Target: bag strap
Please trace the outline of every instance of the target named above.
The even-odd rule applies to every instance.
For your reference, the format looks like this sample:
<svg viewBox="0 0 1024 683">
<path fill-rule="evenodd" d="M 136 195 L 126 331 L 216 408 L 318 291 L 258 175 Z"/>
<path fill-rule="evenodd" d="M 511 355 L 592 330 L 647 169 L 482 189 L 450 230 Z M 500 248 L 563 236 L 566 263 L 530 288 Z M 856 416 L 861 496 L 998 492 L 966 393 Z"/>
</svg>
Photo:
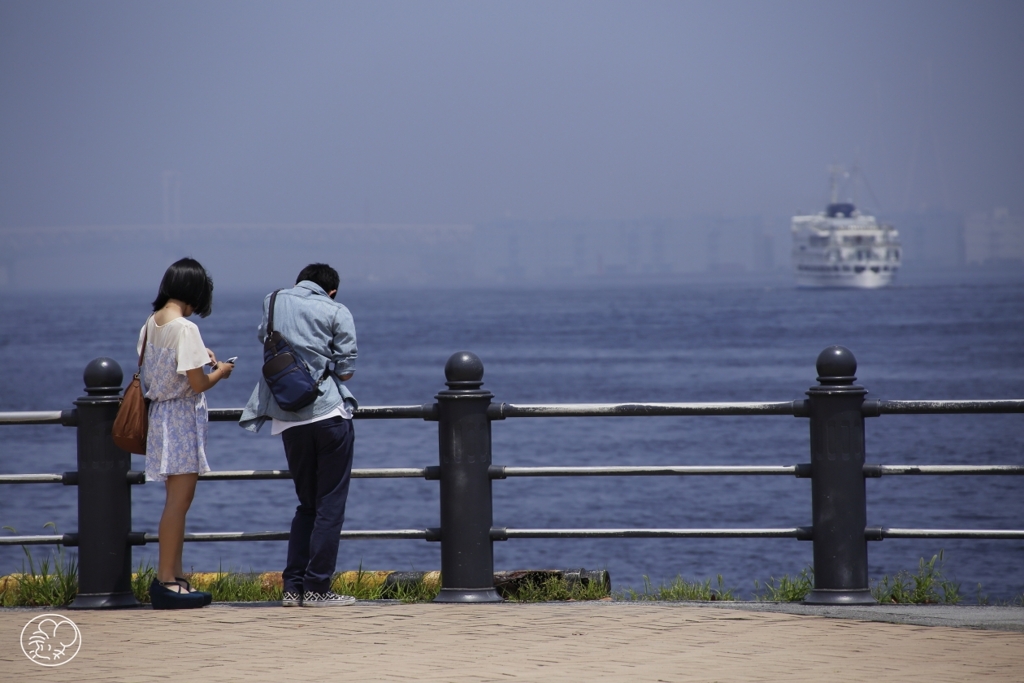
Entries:
<svg viewBox="0 0 1024 683">
<path fill-rule="evenodd" d="M 141 369 L 145 355 L 148 338 L 148 329 L 149 323 L 153 316 L 149 317 L 144 327 L 144 335 L 142 347 L 141 352 L 139 356 L 138 367 Z"/>
<path fill-rule="evenodd" d="M 277 296 L 281 289 L 272 292 L 269 304 L 268 319 L 266 335 L 268 340 L 274 332 L 273 322 L 274 318 L 274 309 Z M 331 366 L 332 362 L 328 361 L 324 371 L 319 380 L 316 381 L 317 386 L 321 385 L 330 375 L 332 371 Z M 305 362 L 298 359 L 305 364 Z"/>
<path fill-rule="evenodd" d="M 281 290 L 279 289 L 272 292 L 269 305 L 268 319 L 267 330 L 266 334 L 268 338 L 274 333 L 274 327 L 273 323 L 274 319 L 274 312 L 276 299 L 278 294 Z"/>
</svg>

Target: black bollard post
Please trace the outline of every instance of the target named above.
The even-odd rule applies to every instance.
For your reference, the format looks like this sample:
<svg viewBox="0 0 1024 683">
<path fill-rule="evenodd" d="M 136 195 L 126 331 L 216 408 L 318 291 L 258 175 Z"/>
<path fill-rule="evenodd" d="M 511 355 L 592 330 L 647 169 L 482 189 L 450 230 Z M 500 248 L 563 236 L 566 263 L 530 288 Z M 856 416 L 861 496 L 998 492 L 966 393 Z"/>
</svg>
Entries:
<svg viewBox="0 0 1024 683">
<path fill-rule="evenodd" d="M 123 373 L 117 362 L 109 358 L 98 358 L 89 363 L 84 372 L 86 396 L 76 400 L 78 417 L 77 438 L 78 482 L 78 554 L 79 588 L 77 596 L 68 608 L 75 609 L 101 609 L 139 606 L 131 588 L 131 548 L 128 541 L 131 528 L 131 509 L 130 486 L 127 477 L 130 466 L 130 455 L 116 447 L 111 436 L 111 430 L 118 411 Z"/>
<path fill-rule="evenodd" d="M 446 385 L 450 388 L 436 395 L 439 409 L 440 509 L 441 525 L 441 572 L 442 588 L 435 602 L 458 603 L 502 602 L 493 584 L 493 546 L 490 533 L 493 519 L 491 481 L 489 474 L 491 459 L 491 433 L 487 410 L 492 394 L 481 389 L 484 370 L 481 360 L 470 352 L 460 352 L 451 356 L 445 366 Z"/>
<path fill-rule="evenodd" d="M 868 585 L 867 545 L 865 537 L 866 519 L 866 495 L 863 469 L 865 457 L 864 420 L 861 409 L 867 390 L 854 384 L 857 365 L 853 354 L 843 346 L 832 346 L 821 352 L 816 363 L 819 385 L 806 391 L 809 397 L 812 481 L 814 588 L 803 601 L 808 604 L 845 605 L 876 604 Z"/>
</svg>

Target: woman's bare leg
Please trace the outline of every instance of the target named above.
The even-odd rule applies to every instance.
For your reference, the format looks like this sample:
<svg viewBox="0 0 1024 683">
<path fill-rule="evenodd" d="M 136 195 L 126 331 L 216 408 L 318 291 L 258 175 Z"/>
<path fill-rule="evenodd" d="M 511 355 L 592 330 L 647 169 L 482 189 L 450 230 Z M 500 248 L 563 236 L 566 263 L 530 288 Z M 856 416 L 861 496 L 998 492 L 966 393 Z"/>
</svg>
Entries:
<svg viewBox="0 0 1024 683">
<path fill-rule="evenodd" d="M 165 482 L 166 500 L 159 527 L 159 553 L 157 577 L 160 582 L 174 582 L 176 576 L 182 576 L 182 549 L 186 515 L 192 502 L 198 477 L 197 472 L 188 474 L 170 475 Z"/>
</svg>

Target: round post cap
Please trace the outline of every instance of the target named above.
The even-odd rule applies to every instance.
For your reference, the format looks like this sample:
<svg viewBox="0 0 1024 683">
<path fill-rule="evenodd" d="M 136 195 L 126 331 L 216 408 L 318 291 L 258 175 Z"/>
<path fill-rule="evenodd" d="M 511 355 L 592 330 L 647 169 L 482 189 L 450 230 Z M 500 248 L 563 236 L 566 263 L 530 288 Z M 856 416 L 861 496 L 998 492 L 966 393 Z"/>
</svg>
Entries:
<svg viewBox="0 0 1024 683">
<path fill-rule="evenodd" d="M 484 367 L 480 357 L 468 351 L 462 351 L 454 354 L 449 358 L 445 366 L 446 385 L 452 389 L 478 389 L 483 383 Z"/>
<path fill-rule="evenodd" d="M 103 357 L 92 360 L 86 367 L 83 374 L 86 394 L 95 395 L 115 394 L 120 392 L 123 378 L 123 371 L 117 361 L 111 358 Z"/>
<path fill-rule="evenodd" d="M 823 350 L 819 355 L 816 362 L 816 367 L 818 375 L 817 380 L 824 385 L 851 385 L 856 379 L 857 362 L 852 352 L 844 346 L 834 345 Z"/>
</svg>

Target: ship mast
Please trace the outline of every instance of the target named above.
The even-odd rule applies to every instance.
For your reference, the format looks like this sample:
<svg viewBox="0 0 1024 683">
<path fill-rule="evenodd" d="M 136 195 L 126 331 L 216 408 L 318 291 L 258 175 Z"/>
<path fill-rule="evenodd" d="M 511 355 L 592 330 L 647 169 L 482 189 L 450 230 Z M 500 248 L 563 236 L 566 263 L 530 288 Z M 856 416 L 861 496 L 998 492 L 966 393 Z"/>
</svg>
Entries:
<svg viewBox="0 0 1024 683">
<path fill-rule="evenodd" d="M 850 174 L 843 166 L 837 165 L 832 165 L 827 168 L 830 175 L 830 203 L 834 204 L 839 202 L 839 185 L 841 180 L 848 178 Z"/>
</svg>

